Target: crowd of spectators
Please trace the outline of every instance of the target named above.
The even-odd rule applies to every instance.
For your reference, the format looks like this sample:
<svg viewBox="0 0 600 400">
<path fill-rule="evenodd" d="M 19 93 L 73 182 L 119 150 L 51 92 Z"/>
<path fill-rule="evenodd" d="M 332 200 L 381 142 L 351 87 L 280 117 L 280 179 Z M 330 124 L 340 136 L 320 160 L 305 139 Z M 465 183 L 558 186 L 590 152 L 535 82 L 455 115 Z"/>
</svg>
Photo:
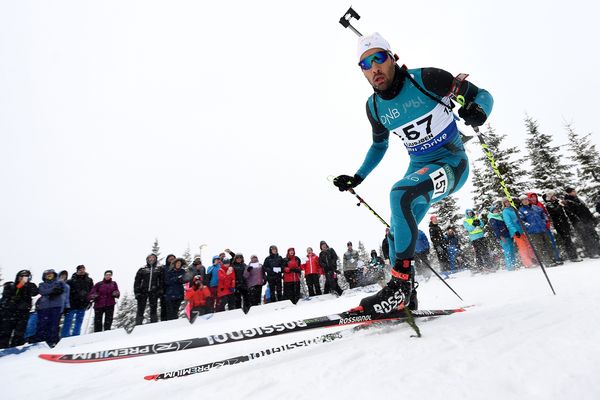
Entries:
<svg viewBox="0 0 600 400">
<path fill-rule="evenodd" d="M 283 257 L 275 245 L 270 246 L 268 255 L 262 263 L 252 254 L 247 264 L 243 254 L 228 249 L 212 258 L 211 265 L 205 267 L 197 256 L 189 266 L 184 259 L 170 253 L 161 266 L 155 254 L 147 255 L 144 266 L 136 272 L 133 291 L 137 302 L 135 325 L 143 324 L 149 306 L 149 323 L 180 318 L 183 310 L 191 320 L 199 315 L 227 310 L 240 309 L 247 313 L 250 308 L 264 303 L 288 300 L 295 304 L 304 296 L 309 297 L 330 293 L 341 295 L 340 277 L 344 287 L 353 288 L 375 283 L 385 284 L 386 261 L 390 259 L 388 241 L 384 237 L 381 257 L 372 249 L 369 262 L 362 260 L 350 241 L 341 258 L 324 240 L 320 242 L 318 255 L 309 246 L 301 260 L 294 248 L 288 248 Z M 503 262 L 505 270 L 512 271 L 521 267 L 535 267 L 541 262 L 548 267 L 562 265 L 565 258 L 573 262 L 581 261 L 581 257 L 600 258 L 600 239 L 596 231 L 596 218 L 571 187 L 561 197 L 554 191 L 548 191 L 540 198 L 534 191 L 520 196 L 515 209 L 507 198 L 501 199 L 482 212 L 466 209 L 463 225 L 471 245 L 474 260 L 470 261 L 458 229 L 450 224 L 444 228 L 436 215 L 431 217 L 429 227 L 431 246 L 426 234 L 419 230 L 414 256 L 416 274 L 427 280 L 431 276 L 430 249 L 433 248 L 441 272 L 446 275 L 466 268 L 476 272 L 494 272 Z M 40 285 L 33 284 L 31 272 L 25 269 L 18 272 L 14 281 L 5 283 L 0 305 L 0 348 L 45 341 L 52 346 L 62 338 L 80 334 L 86 310 L 94 307 L 94 332 L 111 330 L 115 305 L 120 296 L 118 285 L 112 280 L 113 270 L 106 270 L 102 280 L 94 284 L 83 265 L 79 265 L 69 279 L 67 271 L 45 270 Z M 595 208 L 600 213 L 600 201 Z"/>
</svg>

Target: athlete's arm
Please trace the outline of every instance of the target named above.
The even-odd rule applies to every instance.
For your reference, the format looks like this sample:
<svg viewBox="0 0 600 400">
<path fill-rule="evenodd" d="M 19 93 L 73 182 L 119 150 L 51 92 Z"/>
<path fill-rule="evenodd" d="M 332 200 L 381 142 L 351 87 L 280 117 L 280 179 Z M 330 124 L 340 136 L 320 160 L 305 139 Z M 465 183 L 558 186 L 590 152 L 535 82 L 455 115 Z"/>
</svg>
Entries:
<svg viewBox="0 0 600 400">
<path fill-rule="evenodd" d="M 365 179 L 379 163 L 382 159 L 386 152 L 388 147 L 389 134 L 389 130 L 383 126 L 380 122 L 374 119 L 371 113 L 368 102 L 367 101 L 366 110 L 368 119 L 371 124 L 373 133 L 372 135 L 373 141 L 362 165 L 355 174 L 359 176 L 363 179 Z"/>
<path fill-rule="evenodd" d="M 450 95 L 454 81 L 454 76 L 450 73 L 444 70 L 436 68 L 422 68 L 421 72 L 421 76 L 425 89 L 439 96 L 444 97 Z M 469 81 L 465 80 L 460 87 L 457 95 L 461 95 L 465 100 L 464 106 L 468 106 L 472 102 L 480 106 L 488 117 L 493 109 L 493 98 L 490 93 L 483 89 L 479 88 Z"/>
</svg>

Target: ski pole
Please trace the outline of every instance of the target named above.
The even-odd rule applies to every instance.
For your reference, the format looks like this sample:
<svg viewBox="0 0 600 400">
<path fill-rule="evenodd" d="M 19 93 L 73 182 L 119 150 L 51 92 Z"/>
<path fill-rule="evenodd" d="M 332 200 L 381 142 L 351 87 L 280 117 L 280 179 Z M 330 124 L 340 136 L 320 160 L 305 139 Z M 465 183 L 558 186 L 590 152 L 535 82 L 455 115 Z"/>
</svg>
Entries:
<svg viewBox="0 0 600 400">
<path fill-rule="evenodd" d="M 379 220 L 381 222 L 388 228 L 390 228 L 390 225 L 370 206 L 353 190 L 355 189 L 350 189 L 347 191 L 356 196 L 359 202 L 357 206 L 363 205 L 376 216 Z M 450 289 L 461 301 L 464 301 L 460 295 L 450 286 L 428 262 L 425 262 L 426 266 Z M 333 176 L 331 176 L 327 179 L 332 180 Z"/>
<path fill-rule="evenodd" d="M 360 18 L 359 14 L 350 7 L 346 12 L 340 19 L 339 21 L 341 25 L 345 28 L 350 28 L 357 36 L 362 37 L 363 35 L 355 28 L 350 24 L 351 19 L 354 18 L 357 20 L 361 19 Z"/>
<path fill-rule="evenodd" d="M 535 256 L 551 289 L 552 293 L 556 295 L 555 291 L 547 273 L 540 256 L 537 250 L 531 241 L 521 218 L 506 184 L 499 170 L 492 153 L 485 141 L 483 134 L 480 131 L 478 127 L 473 127 L 473 129 L 477 135 L 479 141 L 492 169 L 497 177 L 504 192 L 509 202 L 514 209 L 520 224 L 527 240 L 531 245 Z M 463 104 L 459 102 L 462 106 Z"/>
</svg>

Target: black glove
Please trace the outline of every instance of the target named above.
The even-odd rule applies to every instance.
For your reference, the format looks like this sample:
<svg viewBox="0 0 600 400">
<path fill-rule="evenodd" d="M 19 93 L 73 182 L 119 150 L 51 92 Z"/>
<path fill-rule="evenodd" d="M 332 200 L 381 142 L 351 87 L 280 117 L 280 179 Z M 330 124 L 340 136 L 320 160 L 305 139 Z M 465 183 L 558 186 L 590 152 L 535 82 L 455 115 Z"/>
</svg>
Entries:
<svg viewBox="0 0 600 400">
<path fill-rule="evenodd" d="M 333 179 L 333 184 L 341 191 L 345 191 L 353 188 L 359 185 L 364 179 L 355 174 L 353 177 L 346 175 L 340 175 Z"/>
<path fill-rule="evenodd" d="M 116 290 L 112 292 L 112 297 L 118 298 L 120 295 L 119 291 Z"/>
<path fill-rule="evenodd" d="M 475 219 L 472 224 L 474 226 L 480 226 L 481 224 L 480 220 L 476 219 Z"/>
<path fill-rule="evenodd" d="M 55 296 L 60 295 L 64 292 L 64 289 L 61 287 L 56 287 L 54 288 L 53 288 L 50 294 L 51 296 Z"/>
<path fill-rule="evenodd" d="M 518 239 L 519 238 L 521 237 L 521 233 L 517 232 L 516 231 L 515 235 Z"/>
<path fill-rule="evenodd" d="M 248 266 L 247 268 L 247 272 L 249 272 L 253 270 L 253 267 L 252 266 Z"/>
<path fill-rule="evenodd" d="M 473 127 L 477 127 L 483 125 L 488 117 L 483 110 L 478 104 L 472 102 L 462 107 L 458 111 L 458 115 L 464 120 L 465 124 Z"/>
</svg>

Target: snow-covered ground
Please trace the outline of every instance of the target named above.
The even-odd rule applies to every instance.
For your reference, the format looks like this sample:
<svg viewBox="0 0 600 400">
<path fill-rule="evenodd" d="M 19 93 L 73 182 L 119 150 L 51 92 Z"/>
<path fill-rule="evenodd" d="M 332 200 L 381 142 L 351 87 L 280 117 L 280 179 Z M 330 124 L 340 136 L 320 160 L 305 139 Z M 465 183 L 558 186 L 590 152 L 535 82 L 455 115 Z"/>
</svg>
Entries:
<svg viewBox="0 0 600 400">
<path fill-rule="evenodd" d="M 578 262 L 547 270 L 558 295 L 553 296 L 540 269 L 472 276 L 465 271 L 447 280 L 466 301 L 461 303 L 435 276 L 419 288 L 420 308 L 428 309 L 475 305 L 466 312 L 419 322 L 423 338 L 410 338 L 411 330 L 407 325 L 365 330 L 331 343 L 319 344 L 192 376 L 162 381 L 145 381 L 144 376 L 226 358 L 306 338 L 311 338 L 326 330 L 314 331 L 145 357 L 87 364 L 59 364 L 39 359 L 37 354 L 92 351 L 201 336 L 342 311 L 356 305 L 365 292 L 348 293 L 337 299 L 328 295 L 296 305 L 273 304 L 254 309 L 246 316 L 234 311 L 220 314 L 192 325 L 182 320 L 137 327 L 130 336 L 119 330 L 63 340 L 55 349 L 37 349 L 0 358 L 1 393 L 3 399 L 141 399 L 168 398 L 277 399 L 358 398 L 435 399 L 545 399 L 600 399 L 600 387 L 597 380 L 600 373 L 600 261 Z"/>
</svg>

